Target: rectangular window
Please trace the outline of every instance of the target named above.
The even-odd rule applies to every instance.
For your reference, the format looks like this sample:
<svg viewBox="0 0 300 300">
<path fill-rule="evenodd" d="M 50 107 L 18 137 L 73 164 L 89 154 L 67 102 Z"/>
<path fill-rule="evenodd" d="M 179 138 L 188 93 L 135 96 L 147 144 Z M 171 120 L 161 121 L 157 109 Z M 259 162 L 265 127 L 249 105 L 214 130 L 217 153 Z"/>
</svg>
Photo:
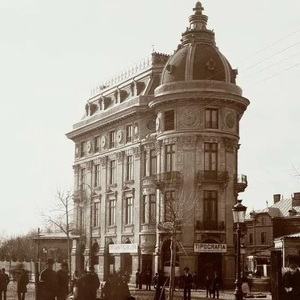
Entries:
<svg viewBox="0 0 300 300">
<path fill-rule="evenodd" d="M 100 151 L 100 136 L 98 136 L 94 138 L 94 152 L 96 153 Z"/>
<path fill-rule="evenodd" d="M 249 233 L 249 245 L 253 245 L 253 233 Z"/>
<path fill-rule="evenodd" d="M 150 196 L 149 211 L 149 223 L 154 224 L 156 223 L 156 196 L 155 194 L 151 194 Z"/>
<path fill-rule="evenodd" d="M 218 163 L 218 144 L 216 143 L 205 143 L 204 146 L 204 173 L 205 179 L 216 179 L 217 175 Z"/>
<path fill-rule="evenodd" d="M 94 187 L 99 187 L 100 185 L 100 176 L 101 166 L 102 165 L 98 164 L 94 166 Z"/>
<path fill-rule="evenodd" d="M 143 195 L 143 199 L 142 202 L 143 200 L 142 207 L 142 220 L 141 220 L 144 225 L 146 222 L 147 206 L 147 199 L 145 195 Z"/>
<path fill-rule="evenodd" d="M 126 225 L 134 223 L 133 222 L 133 199 L 132 197 L 129 197 L 125 198 L 125 223 Z"/>
<path fill-rule="evenodd" d="M 127 156 L 126 174 L 126 178 L 127 182 L 129 180 L 133 180 L 133 156 L 129 155 L 130 156 Z"/>
<path fill-rule="evenodd" d="M 144 177 L 147 176 L 147 151 L 144 151 L 143 156 L 143 175 Z"/>
<path fill-rule="evenodd" d="M 261 232 L 261 244 L 266 244 L 266 232 Z"/>
<path fill-rule="evenodd" d="M 156 150 L 152 149 L 151 151 L 150 149 L 150 175 L 152 175 L 157 174 L 157 157 Z"/>
<path fill-rule="evenodd" d="M 93 223 L 94 227 L 99 227 L 100 224 L 99 223 L 100 206 L 100 202 L 94 202 L 94 207 L 93 216 L 94 214 Z"/>
<path fill-rule="evenodd" d="M 110 161 L 110 173 L 109 184 L 113 184 L 116 183 L 116 162 L 117 161 L 114 160 Z"/>
<path fill-rule="evenodd" d="M 115 146 L 116 135 L 115 131 L 110 131 L 109 136 L 109 148 L 114 148 Z"/>
<path fill-rule="evenodd" d="M 207 108 L 206 110 L 205 108 L 205 128 L 212 129 L 217 129 L 218 127 L 218 110 L 216 109 Z"/>
<path fill-rule="evenodd" d="M 174 171 L 175 169 L 175 146 L 174 144 L 170 144 L 165 146 L 165 171 L 167 172 Z"/>
<path fill-rule="evenodd" d="M 115 225 L 115 216 L 116 200 L 114 199 L 110 199 L 109 202 L 109 209 L 108 224 L 109 226 L 114 225 Z"/>
<path fill-rule="evenodd" d="M 171 111 L 165 111 L 164 114 L 164 129 L 165 131 L 174 130 L 175 126 L 174 127 L 175 122 L 174 117 L 174 110 L 169 110 Z"/>
<path fill-rule="evenodd" d="M 83 207 L 79 206 L 78 209 L 78 223 L 80 232 L 82 231 L 84 222 L 84 216 Z"/>
<path fill-rule="evenodd" d="M 127 125 L 126 128 L 126 143 L 132 142 L 132 140 L 133 126 L 131 125 Z"/>
<path fill-rule="evenodd" d="M 80 153 L 82 158 L 83 157 L 86 155 L 86 142 L 84 141 L 85 142 L 81 142 L 80 152 L 81 151 Z"/>
<path fill-rule="evenodd" d="M 203 216 L 204 228 L 209 230 L 213 230 L 217 229 L 217 204 L 218 196 L 217 191 L 204 191 L 203 212 Z"/>
<path fill-rule="evenodd" d="M 175 204 L 175 191 L 167 191 L 169 192 L 165 192 L 164 199 L 164 212 L 165 222 L 172 221 L 174 221 L 175 217 L 174 212 L 175 214 L 176 209 Z"/>
</svg>

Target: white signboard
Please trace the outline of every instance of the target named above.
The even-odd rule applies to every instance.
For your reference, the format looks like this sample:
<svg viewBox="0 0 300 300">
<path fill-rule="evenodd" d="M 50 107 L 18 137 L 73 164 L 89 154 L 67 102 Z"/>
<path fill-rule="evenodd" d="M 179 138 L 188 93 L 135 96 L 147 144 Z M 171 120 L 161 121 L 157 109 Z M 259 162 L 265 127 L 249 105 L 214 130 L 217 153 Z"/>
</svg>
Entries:
<svg viewBox="0 0 300 300">
<path fill-rule="evenodd" d="M 109 253 L 138 253 L 138 246 L 135 242 L 135 244 L 110 244 L 109 247 Z"/>
<path fill-rule="evenodd" d="M 194 252 L 207 253 L 226 253 L 227 251 L 227 244 L 223 244 L 205 243 L 195 243 L 194 246 Z"/>
</svg>

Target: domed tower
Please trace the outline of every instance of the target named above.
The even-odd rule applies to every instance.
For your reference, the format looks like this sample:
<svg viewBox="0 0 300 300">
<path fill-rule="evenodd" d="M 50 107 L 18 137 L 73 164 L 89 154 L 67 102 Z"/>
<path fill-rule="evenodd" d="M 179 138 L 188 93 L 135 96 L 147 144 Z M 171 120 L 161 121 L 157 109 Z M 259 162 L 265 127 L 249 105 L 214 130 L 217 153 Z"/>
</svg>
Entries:
<svg viewBox="0 0 300 300">
<path fill-rule="evenodd" d="M 236 202 L 238 193 L 244 191 L 247 185 L 246 175 L 238 176 L 239 122 L 250 101 L 242 96 L 242 91 L 235 81 L 237 70 L 233 69 L 226 58 L 219 50 L 216 45 L 214 32 L 206 28 L 208 18 L 203 12 L 203 5 L 197 1 L 194 10 L 194 14 L 189 17 L 189 26 L 182 35 L 181 43 L 165 65 L 161 78 L 161 84 L 155 90 L 155 96 L 148 105 L 155 110 L 157 116 L 156 123 L 156 132 L 158 160 L 158 175 L 156 181 L 160 203 L 158 208 L 161 227 L 157 233 L 157 264 L 162 268 L 168 265 L 168 255 L 164 254 L 169 239 L 170 223 L 176 223 L 177 254 L 176 265 L 182 270 L 186 265 L 201 276 L 210 275 L 217 271 L 222 275 L 225 285 L 233 285 L 235 276 L 234 233 L 232 214 L 232 207 Z"/>
</svg>

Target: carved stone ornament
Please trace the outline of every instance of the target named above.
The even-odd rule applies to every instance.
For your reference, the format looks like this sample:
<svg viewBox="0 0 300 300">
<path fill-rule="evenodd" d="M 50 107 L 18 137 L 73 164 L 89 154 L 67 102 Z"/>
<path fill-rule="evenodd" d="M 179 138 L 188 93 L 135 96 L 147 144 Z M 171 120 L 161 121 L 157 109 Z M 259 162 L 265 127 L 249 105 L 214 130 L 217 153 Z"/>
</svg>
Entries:
<svg viewBox="0 0 300 300">
<path fill-rule="evenodd" d="M 155 235 L 142 235 L 141 238 L 141 247 L 154 247 L 155 245 Z"/>
<path fill-rule="evenodd" d="M 197 136 L 180 136 L 180 141 L 181 145 L 185 148 L 189 148 L 191 149 L 195 148 L 196 143 L 197 139 Z"/>
<path fill-rule="evenodd" d="M 161 129 L 161 120 L 159 116 L 157 116 L 156 121 L 156 131 L 160 131 Z"/>
<path fill-rule="evenodd" d="M 161 141 L 157 141 L 155 144 L 155 148 L 157 156 L 158 155 L 160 155 L 161 151 Z"/>
<path fill-rule="evenodd" d="M 106 136 L 103 135 L 101 138 L 101 142 L 100 140 L 101 144 L 101 147 L 104 148 L 105 148 L 106 144 L 107 144 L 107 140 Z"/>
<path fill-rule="evenodd" d="M 78 165 L 73 165 L 74 174 L 78 174 L 79 172 L 80 166 Z"/>
<path fill-rule="evenodd" d="M 156 125 L 155 120 L 151 120 L 147 122 L 146 126 L 149 131 L 154 131 L 156 129 Z"/>
<path fill-rule="evenodd" d="M 116 153 L 116 159 L 119 161 L 117 162 L 122 162 L 124 157 L 124 151 L 121 151 Z"/>
<path fill-rule="evenodd" d="M 216 62 L 211 58 L 207 61 L 206 66 L 207 70 L 212 71 L 216 70 L 215 69 Z"/>
<path fill-rule="evenodd" d="M 102 166 L 106 166 L 108 158 L 106 157 L 108 156 L 103 156 L 105 157 L 100 157 L 100 162 Z"/>
<path fill-rule="evenodd" d="M 79 147 L 77 144 L 75 147 L 75 157 L 78 158 L 79 156 Z"/>
<path fill-rule="evenodd" d="M 134 134 L 136 138 L 139 132 L 139 125 L 140 124 L 136 123 L 134 125 Z"/>
<path fill-rule="evenodd" d="M 225 115 L 225 116 L 224 120 L 225 124 L 228 129 L 233 129 L 235 127 L 236 121 L 236 115 L 231 111 L 229 112 Z"/>
<path fill-rule="evenodd" d="M 87 170 L 90 171 L 92 169 L 93 165 L 93 161 L 89 161 L 85 164 L 87 165 Z"/>
<path fill-rule="evenodd" d="M 141 152 L 141 148 L 140 147 L 136 147 L 132 149 L 133 151 L 133 153 L 136 159 L 140 158 Z"/>
<path fill-rule="evenodd" d="M 194 110 L 190 109 L 185 109 L 180 115 L 180 121 L 182 125 L 188 127 L 192 127 L 196 125 L 197 123 L 198 118 L 197 114 Z"/>
<path fill-rule="evenodd" d="M 117 142 L 120 143 L 123 141 L 123 132 L 124 131 L 120 130 L 117 132 Z"/>
<path fill-rule="evenodd" d="M 237 142 L 236 140 L 225 137 L 221 138 L 223 139 L 224 147 L 225 145 L 225 150 L 228 152 L 233 152 L 235 147 L 236 149 L 238 146 Z"/>
<path fill-rule="evenodd" d="M 167 138 L 163 140 L 163 143 L 166 145 L 171 144 L 175 144 L 177 142 L 178 138 L 179 137 L 169 137 L 171 138 Z"/>
<path fill-rule="evenodd" d="M 89 155 L 92 151 L 92 145 L 91 141 L 87 141 L 87 153 L 89 153 Z"/>
</svg>

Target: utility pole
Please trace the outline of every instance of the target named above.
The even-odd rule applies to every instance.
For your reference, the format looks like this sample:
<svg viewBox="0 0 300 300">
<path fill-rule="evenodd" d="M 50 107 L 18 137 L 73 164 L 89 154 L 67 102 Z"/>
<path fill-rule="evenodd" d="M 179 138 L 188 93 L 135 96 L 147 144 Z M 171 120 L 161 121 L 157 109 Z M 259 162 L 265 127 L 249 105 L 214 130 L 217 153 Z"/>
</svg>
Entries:
<svg viewBox="0 0 300 300">
<path fill-rule="evenodd" d="M 35 300 L 39 300 L 39 283 L 40 269 L 40 265 L 39 263 L 40 259 L 39 255 L 40 249 L 40 228 L 38 228 L 37 237 L 37 261 L 35 263 Z"/>
</svg>

